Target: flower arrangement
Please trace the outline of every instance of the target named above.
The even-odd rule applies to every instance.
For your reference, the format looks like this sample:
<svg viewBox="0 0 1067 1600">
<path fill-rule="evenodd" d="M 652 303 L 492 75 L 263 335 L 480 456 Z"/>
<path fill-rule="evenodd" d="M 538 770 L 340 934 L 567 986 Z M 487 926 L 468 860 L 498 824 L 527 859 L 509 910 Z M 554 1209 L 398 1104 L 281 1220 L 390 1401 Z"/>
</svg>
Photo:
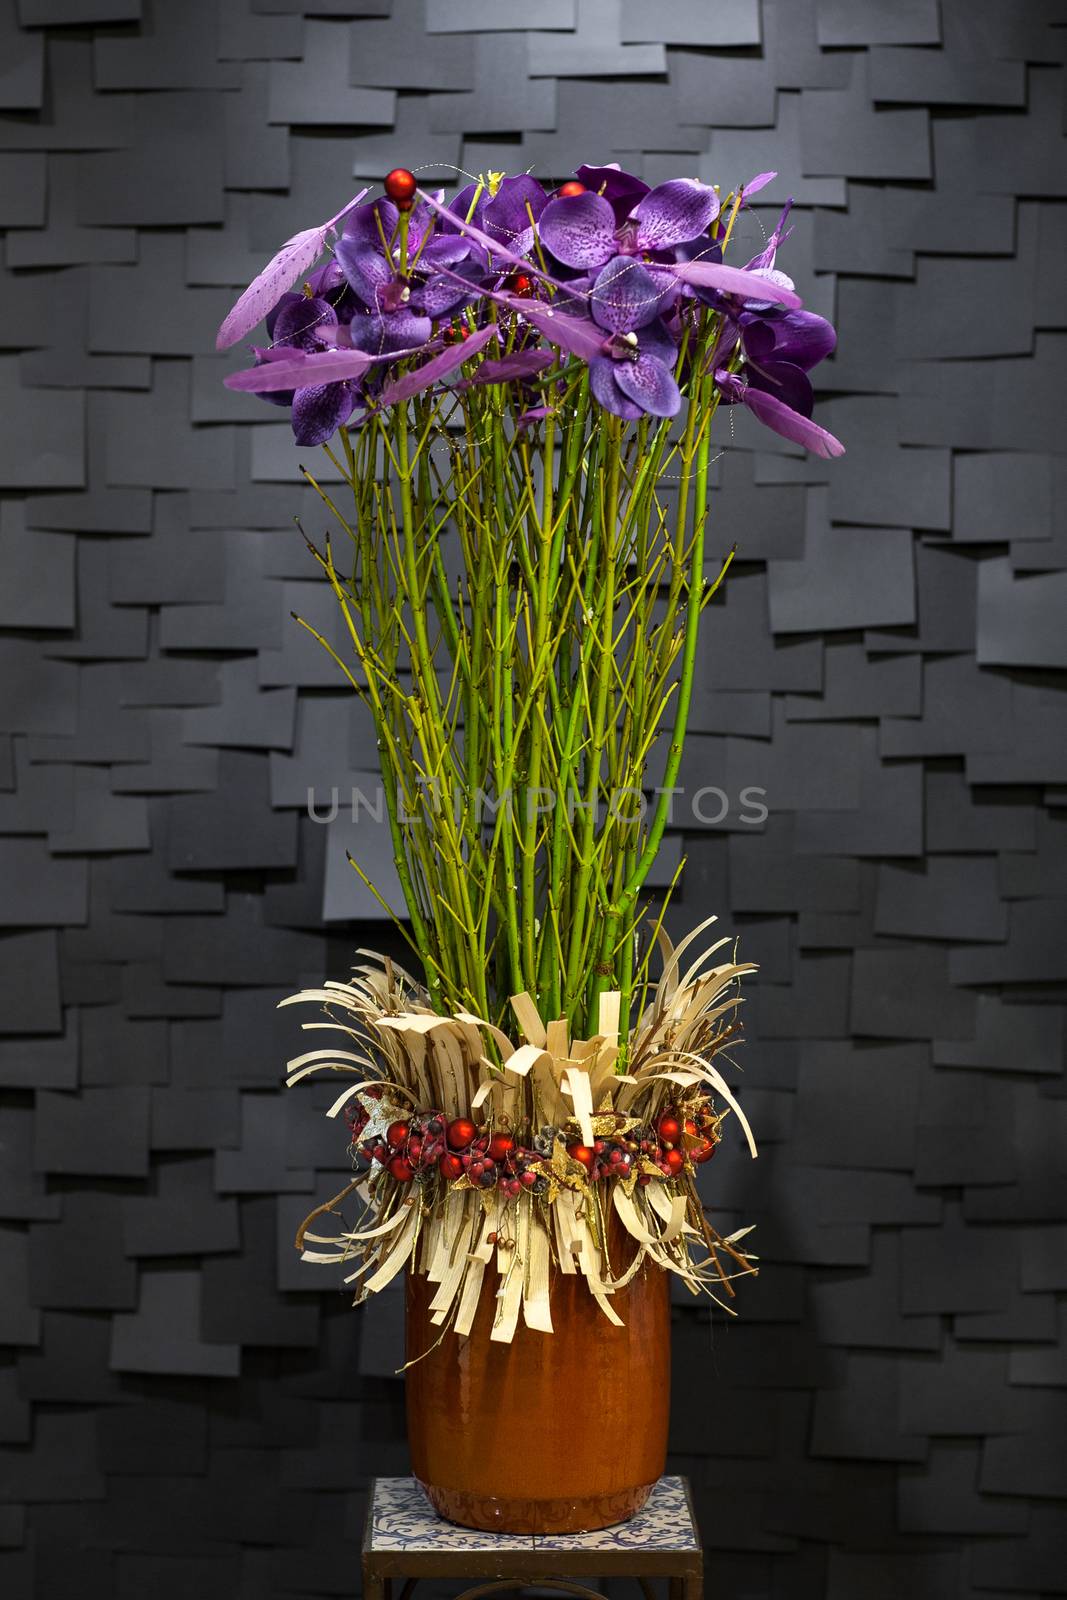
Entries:
<svg viewBox="0 0 1067 1600">
<path fill-rule="evenodd" d="M 609 1318 L 611 1294 L 647 1256 L 697 1289 L 726 1289 L 751 1258 L 709 1226 L 695 1188 L 695 1169 L 716 1151 L 725 1106 L 750 1130 L 713 1059 L 738 1032 L 739 980 L 752 966 L 706 952 L 685 970 L 663 929 L 663 909 L 651 917 L 644 893 L 670 814 L 689 716 L 700 617 L 733 558 L 706 564 L 712 426 L 719 407 L 740 404 L 784 438 L 830 458 L 843 446 L 812 420 L 811 369 L 835 347 L 832 325 L 806 310 L 776 258 L 788 230 L 788 204 L 760 253 L 740 266 L 725 261 L 738 217 L 772 173 L 728 193 L 683 177 L 652 187 L 614 166 L 583 166 L 551 194 L 533 176 L 489 174 L 446 201 L 397 168 L 374 200 L 364 192 L 327 223 L 292 237 L 239 300 L 219 331 L 220 349 L 241 341 L 265 318 L 267 338 L 227 384 L 289 408 L 296 442 L 324 448 L 329 475 L 303 471 L 329 515 L 332 531 L 307 543 L 339 605 L 351 659 L 316 634 L 374 717 L 402 914 L 385 903 L 365 863 L 352 862 L 417 954 L 420 980 L 388 962 L 357 967 L 352 981 L 293 997 L 316 1002 L 356 1050 L 317 1050 L 292 1062 L 291 1082 L 319 1069 L 355 1075 L 330 1114 L 346 1112 L 372 1226 L 298 1238 L 310 1259 L 360 1259 L 361 1294 L 380 1289 L 411 1259 L 439 1284 L 434 1317 L 468 1328 L 486 1264 L 495 1255 L 502 1282 L 496 1337 L 510 1338 L 521 1306 L 529 1326 L 548 1326 L 548 1262 L 582 1273 Z M 621 1277 L 607 1257 L 606 1208 L 620 1217 L 637 1250 Z"/>
</svg>

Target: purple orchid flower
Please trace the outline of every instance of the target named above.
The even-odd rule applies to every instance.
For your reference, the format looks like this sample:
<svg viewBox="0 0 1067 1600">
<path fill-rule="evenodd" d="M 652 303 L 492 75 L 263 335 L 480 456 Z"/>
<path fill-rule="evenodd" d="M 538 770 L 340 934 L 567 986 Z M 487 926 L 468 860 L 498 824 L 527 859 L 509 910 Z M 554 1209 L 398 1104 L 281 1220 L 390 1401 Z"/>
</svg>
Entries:
<svg viewBox="0 0 1067 1600">
<path fill-rule="evenodd" d="M 589 365 L 591 393 L 604 408 L 631 421 L 646 415 L 670 417 L 680 410 L 681 396 L 673 374 L 679 353 L 659 314 L 663 299 L 661 287 L 643 265 L 620 255 L 607 264 L 596 277 L 588 299 L 592 317 L 559 311 L 553 306 L 512 296 L 496 296 L 529 322 L 551 342 Z"/>
<path fill-rule="evenodd" d="M 620 223 L 611 202 L 604 196 L 591 192 L 554 199 L 544 208 L 538 230 L 541 241 L 563 265 L 588 271 L 603 267 L 617 255 L 637 256 L 667 252 L 704 234 L 719 212 L 719 202 L 714 190 L 694 179 L 674 179 L 645 192 Z"/>
<path fill-rule="evenodd" d="M 435 319 L 448 315 L 469 299 L 489 267 L 482 251 L 472 241 L 457 234 L 434 233 L 435 213 L 422 200 L 408 216 L 408 259 L 414 264 L 407 275 L 401 275 L 398 248 L 392 245 L 400 214 L 392 201 L 380 200 L 355 209 L 349 216 L 335 252 L 339 266 L 356 297 L 371 312 L 385 317 L 407 309 Z M 439 270 L 445 266 L 453 270 L 447 277 Z M 383 236 L 393 253 L 388 254 L 383 243 Z"/>
<path fill-rule="evenodd" d="M 548 203 L 548 196 L 540 183 L 527 173 L 503 178 L 494 194 L 484 188 L 478 196 L 478 185 L 469 184 L 455 196 L 450 208 L 457 219 L 466 219 L 474 204 L 470 220 L 493 241 L 504 244 L 519 254 L 525 254 L 531 250 L 534 240 L 534 227 Z M 450 233 L 456 224 L 446 219 L 442 225 Z"/>
<path fill-rule="evenodd" d="M 810 420 L 815 396 L 807 372 L 833 351 L 837 337 L 831 324 L 813 312 L 793 311 L 782 313 L 743 313 L 738 324 L 728 324 L 716 353 L 722 353 L 727 342 L 734 348 L 739 338 L 745 364 L 740 374 L 719 367 L 715 375 L 724 404 L 744 403 L 760 421 L 782 436 L 826 458 L 842 455 L 845 449 L 833 435 Z"/>
<path fill-rule="evenodd" d="M 350 420 L 360 402 L 359 384 L 364 368 L 349 361 L 352 376 L 326 382 L 316 370 L 317 383 L 300 384 L 300 367 L 306 364 L 307 357 L 336 342 L 341 331 L 335 307 L 325 297 L 286 293 L 267 317 L 267 330 L 272 342 L 270 350 L 257 352 L 257 367 L 271 361 L 282 365 L 278 357 L 289 356 L 284 368 L 293 370 L 293 386 L 288 389 L 277 388 L 280 372 L 268 374 L 272 387 L 242 384 L 272 403 L 291 407 L 291 421 L 295 442 L 308 447 L 326 442 L 340 425 Z M 322 273 L 316 275 L 322 286 Z"/>
</svg>

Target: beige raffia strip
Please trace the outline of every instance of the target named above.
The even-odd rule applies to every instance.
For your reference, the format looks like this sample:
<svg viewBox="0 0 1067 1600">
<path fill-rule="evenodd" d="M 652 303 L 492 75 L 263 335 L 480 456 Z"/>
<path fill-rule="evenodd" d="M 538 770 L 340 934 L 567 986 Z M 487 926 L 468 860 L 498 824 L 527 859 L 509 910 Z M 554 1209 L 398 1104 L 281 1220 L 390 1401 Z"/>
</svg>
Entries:
<svg viewBox="0 0 1067 1600">
<path fill-rule="evenodd" d="M 652 1125 L 665 1107 L 710 1090 L 736 1115 L 753 1156 L 756 1142 L 738 1099 L 713 1059 L 737 1034 L 741 979 L 755 968 L 732 960 L 709 963 L 731 940 L 720 938 L 693 961 L 691 951 L 713 917 L 675 946 L 660 928 L 663 973 L 626 1043 L 626 1072 L 619 1075 L 619 995 L 603 994 L 594 1038 L 572 1039 L 564 1019 L 544 1020 L 528 993 L 511 999 L 520 1039 L 464 1010 L 451 1017 L 433 1013 L 426 991 L 394 963 L 375 957 L 355 970 L 349 984 L 330 982 L 281 1002 L 318 1004 L 320 1015 L 302 1026 L 341 1034 L 343 1047 L 311 1049 L 289 1062 L 289 1083 L 325 1070 L 348 1080 L 327 1114 L 336 1118 L 355 1096 L 385 1118 L 432 1110 L 523 1133 L 551 1124 L 563 1130 L 564 1142 L 594 1143 L 596 1117 L 611 1113 Z M 426 1273 L 433 1286 L 432 1321 L 467 1336 L 487 1286 L 493 1296 L 493 1340 L 510 1343 L 519 1324 L 550 1333 L 552 1274 L 579 1274 L 609 1322 L 621 1322 L 612 1297 L 648 1265 L 674 1272 L 693 1293 L 733 1295 L 729 1279 L 754 1266 L 739 1244 L 747 1229 L 724 1240 L 707 1225 L 690 1168 L 674 1179 L 612 1180 L 599 1185 L 594 1200 L 580 1167 L 561 1156 L 546 1194 L 511 1197 L 432 1177 L 425 1184 L 400 1186 L 385 1169 L 376 1168 L 354 1187 L 368 1210 L 365 1226 L 342 1228 L 327 1237 L 302 1230 L 298 1236 L 306 1261 L 355 1264 L 345 1281 L 358 1284 L 357 1300 L 381 1291 L 407 1266 Z M 601 1232 L 612 1209 L 635 1248 L 624 1272 L 615 1277 Z M 340 1216 L 329 1204 L 311 1218 Z"/>
</svg>

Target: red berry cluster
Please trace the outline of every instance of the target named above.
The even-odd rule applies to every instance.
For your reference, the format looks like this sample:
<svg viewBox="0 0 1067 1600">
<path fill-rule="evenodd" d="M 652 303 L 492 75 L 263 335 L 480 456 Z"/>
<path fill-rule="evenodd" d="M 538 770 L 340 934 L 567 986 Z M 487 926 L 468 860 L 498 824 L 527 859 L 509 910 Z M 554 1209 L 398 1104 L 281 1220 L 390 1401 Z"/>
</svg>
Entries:
<svg viewBox="0 0 1067 1600">
<path fill-rule="evenodd" d="M 363 1141 L 359 1138 L 369 1118 L 363 1106 L 350 1116 L 353 1144 L 368 1162 L 376 1162 L 401 1183 L 427 1178 L 435 1171 L 448 1182 L 465 1176 L 472 1185 L 516 1197 L 526 1190 L 543 1194 L 548 1186 L 551 1157 L 558 1129 L 543 1129 L 534 1148 L 522 1147 L 509 1132 L 478 1126 L 468 1118 L 447 1119 L 443 1113 L 434 1111 L 391 1122 L 383 1136 Z M 678 1177 L 689 1163 L 701 1164 L 713 1155 L 716 1147 L 715 1118 L 709 1106 L 681 1120 L 674 1110 L 663 1112 L 654 1127 L 631 1127 L 625 1135 L 597 1137 L 591 1147 L 575 1141 L 566 1146 L 569 1156 L 584 1167 L 592 1180 L 628 1177 L 638 1164 L 640 1185 L 651 1181 L 650 1163 L 667 1179 Z"/>
<path fill-rule="evenodd" d="M 489 1189 L 498 1187 L 515 1197 L 525 1188 L 540 1192 L 547 1188 L 547 1177 L 541 1172 L 542 1158 L 536 1151 L 519 1148 L 509 1133 L 478 1128 L 468 1117 L 449 1120 L 440 1112 L 432 1112 L 393 1122 L 380 1139 L 366 1141 L 359 1145 L 361 1155 L 386 1167 L 398 1182 L 408 1182 L 417 1177 L 425 1177 L 435 1170 L 448 1182 L 465 1176 L 473 1186 Z"/>
</svg>

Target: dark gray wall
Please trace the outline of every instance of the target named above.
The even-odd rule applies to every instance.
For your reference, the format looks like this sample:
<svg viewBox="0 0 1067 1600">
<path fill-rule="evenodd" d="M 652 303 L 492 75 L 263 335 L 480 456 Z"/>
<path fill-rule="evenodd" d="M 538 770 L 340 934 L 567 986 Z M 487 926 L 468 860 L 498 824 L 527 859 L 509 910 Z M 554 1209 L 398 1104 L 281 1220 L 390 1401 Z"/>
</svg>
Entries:
<svg viewBox="0 0 1067 1600">
<path fill-rule="evenodd" d="M 6 1597 L 268 1597 L 352 1593 L 363 1490 L 370 1474 L 405 1470 L 394 1305 L 358 1314 L 290 1249 L 294 1221 L 345 1167 L 314 1090 L 284 1099 L 279 1073 L 297 1037 L 271 1010 L 279 995 L 387 939 L 356 896 L 340 836 L 301 817 L 304 795 L 373 765 L 366 729 L 289 610 L 331 620 L 290 520 L 303 501 L 283 416 L 222 390 L 213 329 L 273 246 L 394 164 L 530 168 L 558 179 L 578 160 L 618 157 L 652 179 L 688 171 L 729 184 L 775 166 L 763 228 L 788 192 L 798 201 L 784 263 L 842 332 L 818 416 L 848 442 L 843 462 L 806 460 L 740 421 L 720 466 L 719 543 L 741 545 L 725 603 L 712 611 L 687 782 L 720 784 L 736 802 L 725 826 L 681 831 L 690 860 L 676 928 L 716 909 L 764 967 L 751 1007 L 745 1099 L 764 1143 L 758 1166 L 724 1152 L 707 1177 L 726 1222 L 755 1219 L 766 1269 L 729 1328 L 678 1302 L 674 1458 L 695 1482 L 717 1595 L 1002 1600 L 1065 1592 L 1062 1497 L 1067 1491 L 1063 1053 L 1067 600 L 1063 413 L 1065 207 L 1062 3 L 1001 0 L 496 0 L 10 0 L 0 10 L 0 220 L 7 225 L 0 309 L 0 625 L 0 1285 L 0 1585 Z M 773 815 L 763 831 L 740 822 L 735 796 L 745 783 L 765 786 Z"/>
</svg>

